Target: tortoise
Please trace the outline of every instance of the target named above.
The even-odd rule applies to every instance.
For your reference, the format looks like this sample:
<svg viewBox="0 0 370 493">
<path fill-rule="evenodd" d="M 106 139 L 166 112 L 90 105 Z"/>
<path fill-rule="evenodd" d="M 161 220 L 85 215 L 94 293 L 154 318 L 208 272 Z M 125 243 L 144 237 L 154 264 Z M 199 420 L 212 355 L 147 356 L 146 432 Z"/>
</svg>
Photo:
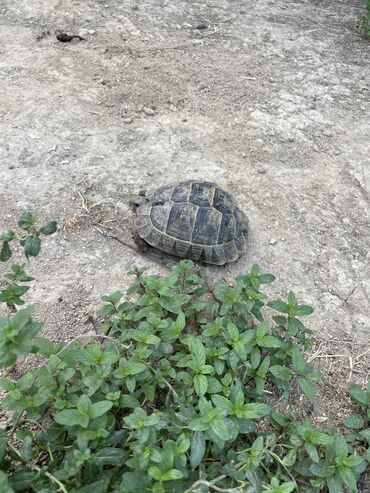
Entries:
<svg viewBox="0 0 370 493">
<path fill-rule="evenodd" d="M 137 209 L 137 234 L 150 245 L 170 254 L 211 264 L 222 265 L 237 260 L 244 251 L 248 234 L 248 219 L 238 206 L 233 196 L 214 183 L 206 181 L 187 180 L 174 185 L 163 186 L 147 197 L 143 198 L 142 203 Z"/>
</svg>

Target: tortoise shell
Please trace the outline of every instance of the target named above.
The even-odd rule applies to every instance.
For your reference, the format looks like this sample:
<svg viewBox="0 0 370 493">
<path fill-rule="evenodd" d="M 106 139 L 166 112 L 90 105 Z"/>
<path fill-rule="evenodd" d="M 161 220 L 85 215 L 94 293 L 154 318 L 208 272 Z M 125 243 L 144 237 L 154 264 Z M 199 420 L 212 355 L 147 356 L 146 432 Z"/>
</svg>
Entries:
<svg viewBox="0 0 370 493">
<path fill-rule="evenodd" d="M 157 189 L 137 211 L 137 224 L 139 236 L 151 245 L 167 253 L 208 263 L 222 265 L 226 263 L 235 261 L 244 251 L 248 232 L 248 221 L 245 215 L 239 208 L 233 196 L 213 183 L 202 181 L 185 181 L 173 186 L 167 186 Z"/>
</svg>

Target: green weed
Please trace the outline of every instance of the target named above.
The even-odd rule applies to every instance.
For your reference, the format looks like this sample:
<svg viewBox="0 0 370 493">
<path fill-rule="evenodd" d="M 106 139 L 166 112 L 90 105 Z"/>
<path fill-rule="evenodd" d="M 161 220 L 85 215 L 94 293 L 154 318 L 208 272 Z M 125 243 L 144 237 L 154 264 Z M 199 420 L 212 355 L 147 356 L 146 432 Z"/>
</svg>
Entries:
<svg viewBox="0 0 370 493">
<path fill-rule="evenodd" d="M 365 14 L 360 16 L 359 18 L 360 22 L 360 26 L 361 30 L 366 36 L 370 36 L 370 0 L 362 0 L 364 4 L 366 9 L 366 13 Z"/>
<path fill-rule="evenodd" d="M 39 368 L 16 379 L 1 377 L 0 385 L 7 392 L 1 407 L 13 413 L 13 426 L 0 430 L 0 492 L 77 493 L 207 492 L 211 491 L 288 493 L 293 491 L 307 493 L 357 491 L 357 481 L 369 463 L 369 392 L 354 385 L 350 393 L 356 402 L 356 413 L 345 422 L 350 431 L 345 435 L 315 428 L 308 422 L 300 423 L 294 415 L 278 413 L 265 400 L 265 387 L 288 396 L 295 381 L 310 400 L 315 398 L 315 384 L 321 375 L 305 360 L 305 352 L 314 345 L 313 333 L 300 319 L 312 313 L 312 307 L 299 303 L 292 291 L 285 300 L 269 300 L 260 288 L 274 281 L 274 275 L 262 273 L 256 264 L 247 275 L 238 276 L 232 284 L 222 281 L 210 285 L 203 271 L 187 260 L 180 261 L 167 276 L 149 275 L 144 268 L 131 270 L 133 281 L 125 296 L 118 291 L 102 298 L 103 304 L 94 323 L 100 327 L 95 336 L 58 344 L 38 335 L 42 325 L 32 319 L 32 307 L 20 308 L 31 278 L 27 273 L 28 259 L 40 252 L 40 237 L 57 231 L 54 221 L 39 229 L 34 215 L 24 214 L 18 224 L 23 231 L 20 236 L 11 231 L 2 236 L 1 261 L 11 258 L 11 244 L 20 243 L 26 257 L 26 264 L 14 265 L 2 281 L 0 299 L 8 308 L 9 316 L 0 317 L 0 366 L 8 369 L 31 353 L 41 355 L 45 361 Z"/>
</svg>

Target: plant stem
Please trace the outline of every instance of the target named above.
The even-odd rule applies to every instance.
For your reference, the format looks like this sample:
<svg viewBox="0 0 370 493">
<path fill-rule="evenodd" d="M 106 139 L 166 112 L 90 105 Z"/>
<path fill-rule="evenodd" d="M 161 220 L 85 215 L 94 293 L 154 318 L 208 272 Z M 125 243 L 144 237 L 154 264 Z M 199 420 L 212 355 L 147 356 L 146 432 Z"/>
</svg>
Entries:
<svg viewBox="0 0 370 493">
<path fill-rule="evenodd" d="M 50 473 L 48 472 L 43 473 L 53 482 L 59 486 L 59 490 L 63 492 L 64 493 L 68 493 L 68 491 L 62 483 L 54 476 Z M 10 443 L 8 443 L 9 446 L 12 450 L 19 458 L 22 463 L 26 464 L 18 450 Z M 31 469 L 38 472 L 42 472 L 41 468 L 33 464 L 27 464 Z"/>
<path fill-rule="evenodd" d="M 284 469 L 291 479 L 295 484 L 295 486 L 297 493 L 299 493 L 299 488 L 297 483 L 294 477 L 290 472 L 283 462 L 278 456 L 278 455 L 271 451 L 267 449 L 265 449 L 264 452 L 265 452 L 275 459 Z"/>
</svg>

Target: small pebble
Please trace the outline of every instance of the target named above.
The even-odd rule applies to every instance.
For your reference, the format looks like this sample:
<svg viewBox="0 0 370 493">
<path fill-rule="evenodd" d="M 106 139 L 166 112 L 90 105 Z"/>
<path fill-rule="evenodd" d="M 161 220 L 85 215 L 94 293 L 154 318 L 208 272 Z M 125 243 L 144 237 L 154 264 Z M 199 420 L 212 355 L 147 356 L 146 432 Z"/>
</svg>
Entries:
<svg viewBox="0 0 370 493">
<path fill-rule="evenodd" d="M 341 153 L 342 152 L 338 149 L 337 148 L 334 152 L 334 155 L 340 155 Z"/>
<path fill-rule="evenodd" d="M 322 133 L 324 136 L 331 137 L 334 135 L 333 131 L 329 129 L 325 129 Z"/>
<path fill-rule="evenodd" d="M 145 114 L 149 116 L 153 116 L 155 114 L 155 110 L 151 108 L 145 107 L 144 106 L 143 110 Z"/>
<path fill-rule="evenodd" d="M 177 112 L 177 107 L 173 104 L 171 104 L 169 108 L 170 108 L 170 110 L 175 112 L 176 110 Z"/>
<path fill-rule="evenodd" d="M 277 242 L 277 240 L 273 238 L 271 239 L 270 240 L 270 245 L 275 245 Z"/>
<path fill-rule="evenodd" d="M 122 122 L 128 124 L 132 123 L 133 121 L 133 119 L 129 117 L 127 118 L 122 118 Z"/>
<path fill-rule="evenodd" d="M 265 174 L 266 173 L 266 169 L 264 168 L 259 168 L 258 167 L 257 172 L 261 174 Z"/>
<path fill-rule="evenodd" d="M 88 34 L 92 35 L 96 34 L 96 31 L 91 29 L 92 30 L 88 30 Z"/>
</svg>

